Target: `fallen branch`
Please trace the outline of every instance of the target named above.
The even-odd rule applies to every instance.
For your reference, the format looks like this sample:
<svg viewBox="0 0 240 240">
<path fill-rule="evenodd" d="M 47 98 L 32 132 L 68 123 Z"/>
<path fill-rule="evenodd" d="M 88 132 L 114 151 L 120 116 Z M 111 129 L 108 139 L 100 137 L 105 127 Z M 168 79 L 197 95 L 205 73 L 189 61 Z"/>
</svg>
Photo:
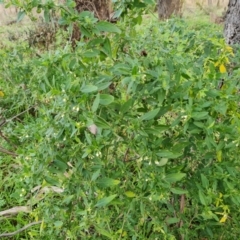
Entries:
<svg viewBox="0 0 240 240">
<path fill-rule="evenodd" d="M 11 118 L 7 119 L 3 119 L 1 123 L 0 122 L 0 127 L 2 127 L 7 124 L 7 123 L 12 121 L 13 120 L 17 118 L 21 115 L 27 112 L 33 108 L 37 106 L 37 105 L 38 104 L 34 105 L 23 111 L 16 115 Z"/>
<path fill-rule="evenodd" d="M 19 156 L 14 152 L 12 152 L 0 146 L 0 152 L 10 155 L 15 157 Z"/>
<path fill-rule="evenodd" d="M 25 206 L 17 206 L 19 207 L 14 207 L 10 209 L 6 210 L 0 212 L 0 217 L 2 216 L 11 215 L 15 215 L 19 213 L 20 212 L 24 212 L 29 213 L 31 211 L 29 207 Z"/>
<path fill-rule="evenodd" d="M 0 238 L 6 237 L 10 237 L 16 235 L 21 232 L 25 230 L 34 225 L 41 224 L 42 222 L 43 221 L 39 221 L 37 222 L 33 222 L 27 225 L 22 228 L 21 228 L 18 230 L 10 233 L 6 233 L 0 234 Z"/>
</svg>

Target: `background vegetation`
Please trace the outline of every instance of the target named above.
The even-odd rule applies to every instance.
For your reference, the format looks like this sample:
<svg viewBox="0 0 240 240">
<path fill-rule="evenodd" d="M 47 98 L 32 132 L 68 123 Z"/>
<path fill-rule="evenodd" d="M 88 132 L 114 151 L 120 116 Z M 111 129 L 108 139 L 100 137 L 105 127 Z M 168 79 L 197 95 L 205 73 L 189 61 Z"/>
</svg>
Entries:
<svg viewBox="0 0 240 240">
<path fill-rule="evenodd" d="M 237 239 L 239 235 L 240 176 L 239 149 L 240 134 L 239 89 L 239 46 L 226 46 L 222 33 L 222 26 L 213 24 L 203 18 L 193 21 L 187 18 L 173 18 L 163 22 L 158 21 L 154 14 L 143 15 L 147 5 L 132 6 L 126 11 L 125 5 L 119 5 L 123 15 L 116 24 L 97 20 L 90 12 L 74 13 L 72 0 L 67 5 L 58 7 L 61 11 L 60 26 L 52 17 L 53 5 L 40 5 L 39 10 L 45 10 L 46 25 L 42 24 L 44 31 L 31 31 L 27 39 L 19 37 L 15 40 L 1 41 L 0 58 L 0 152 L 0 233 L 12 232 L 32 222 L 39 223 L 16 235 L 13 239 Z M 78 21 L 83 36 L 74 51 L 69 41 L 73 21 Z M 16 207 L 14 212 L 2 211 Z M 23 16 L 23 10 L 19 15 L 20 20 Z M 151 4 L 147 9 L 153 9 Z"/>
</svg>

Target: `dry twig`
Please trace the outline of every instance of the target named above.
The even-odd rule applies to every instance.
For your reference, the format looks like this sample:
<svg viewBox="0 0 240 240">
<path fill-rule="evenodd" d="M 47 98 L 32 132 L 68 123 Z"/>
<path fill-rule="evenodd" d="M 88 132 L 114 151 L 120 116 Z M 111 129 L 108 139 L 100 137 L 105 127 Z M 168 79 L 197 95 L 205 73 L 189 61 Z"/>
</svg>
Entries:
<svg viewBox="0 0 240 240">
<path fill-rule="evenodd" d="M 27 225 L 22 228 L 20 228 L 20 229 L 10 233 L 6 233 L 0 234 L 0 238 L 6 237 L 10 237 L 16 235 L 21 232 L 25 230 L 34 225 L 40 224 L 43 222 L 41 221 L 36 221 L 38 222 L 33 222 Z"/>
</svg>

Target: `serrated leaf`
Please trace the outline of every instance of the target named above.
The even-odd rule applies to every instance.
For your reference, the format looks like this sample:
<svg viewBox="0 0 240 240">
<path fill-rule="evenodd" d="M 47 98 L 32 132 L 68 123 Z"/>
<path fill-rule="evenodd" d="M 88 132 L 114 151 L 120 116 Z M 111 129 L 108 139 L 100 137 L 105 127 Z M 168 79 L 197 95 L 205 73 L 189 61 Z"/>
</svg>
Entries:
<svg viewBox="0 0 240 240">
<path fill-rule="evenodd" d="M 114 101 L 114 97 L 112 95 L 106 94 L 100 94 L 100 104 L 104 105 L 108 105 L 112 103 Z"/>
<path fill-rule="evenodd" d="M 104 207 L 110 203 L 115 197 L 116 199 L 117 194 L 115 194 L 108 197 L 105 197 L 99 200 L 95 206 L 96 207 Z"/>
<path fill-rule="evenodd" d="M 121 33 L 121 30 L 115 25 L 109 22 L 105 22 L 101 21 L 96 24 L 96 28 L 100 31 L 108 32 L 117 33 Z"/>
<path fill-rule="evenodd" d="M 141 121 L 146 120 L 150 120 L 154 118 L 158 113 L 160 110 L 160 108 L 158 108 L 153 110 L 152 110 L 146 113 L 140 117 L 140 120 L 143 120 Z"/>
<path fill-rule="evenodd" d="M 126 191 L 125 194 L 127 197 L 132 198 L 136 196 L 136 194 L 134 192 L 130 191 Z"/>
<path fill-rule="evenodd" d="M 187 175 L 184 173 L 172 173 L 174 174 L 169 174 L 165 176 L 164 180 L 170 183 L 174 183 L 178 181 L 179 181 Z"/>
<path fill-rule="evenodd" d="M 101 187 L 109 187 L 118 185 L 120 182 L 121 181 L 109 178 L 101 178 L 103 179 L 99 179 L 97 182 L 97 184 Z"/>
<path fill-rule="evenodd" d="M 93 92 L 98 90 L 98 87 L 93 85 L 86 85 L 81 88 L 81 92 L 86 93 L 88 93 Z"/>
<path fill-rule="evenodd" d="M 183 189 L 177 188 L 171 188 L 170 191 L 175 194 L 179 194 L 180 195 L 188 193 L 188 191 Z"/>
</svg>

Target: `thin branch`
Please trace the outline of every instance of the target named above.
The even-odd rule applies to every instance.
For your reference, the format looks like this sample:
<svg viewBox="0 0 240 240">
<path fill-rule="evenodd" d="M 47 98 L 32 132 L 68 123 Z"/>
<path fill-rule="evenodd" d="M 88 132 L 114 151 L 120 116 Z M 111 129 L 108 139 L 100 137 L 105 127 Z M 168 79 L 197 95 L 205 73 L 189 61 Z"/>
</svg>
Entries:
<svg viewBox="0 0 240 240">
<path fill-rule="evenodd" d="M 15 157 L 19 156 L 14 152 L 12 152 L 0 146 L 0 152 L 10 155 Z"/>
<path fill-rule="evenodd" d="M 1 121 L 0 127 L 4 126 L 5 125 L 9 122 L 10 122 L 15 119 L 18 118 L 18 117 L 26 112 L 27 112 L 31 109 L 37 106 L 38 105 L 34 105 L 25 110 L 16 115 L 11 118 L 4 120 L 3 121 L 2 123 Z"/>
<path fill-rule="evenodd" d="M 7 138 L 1 131 L 0 129 L 0 135 L 5 141 L 14 146 L 15 150 L 17 148 L 15 144 L 10 141 L 11 140 Z"/>
<path fill-rule="evenodd" d="M 43 222 L 41 221 L 36 221 L 38 222 L 33 222 L 27 225 L 22 228 L 21 228 L 18 230 L 10 233 L 6 233 L 0 234 L 0 238 L 6 237 L 10 237 L 16 235 L 21 232 L 25 230 L 34 225 L 40 224 Z"/>
</svg>

